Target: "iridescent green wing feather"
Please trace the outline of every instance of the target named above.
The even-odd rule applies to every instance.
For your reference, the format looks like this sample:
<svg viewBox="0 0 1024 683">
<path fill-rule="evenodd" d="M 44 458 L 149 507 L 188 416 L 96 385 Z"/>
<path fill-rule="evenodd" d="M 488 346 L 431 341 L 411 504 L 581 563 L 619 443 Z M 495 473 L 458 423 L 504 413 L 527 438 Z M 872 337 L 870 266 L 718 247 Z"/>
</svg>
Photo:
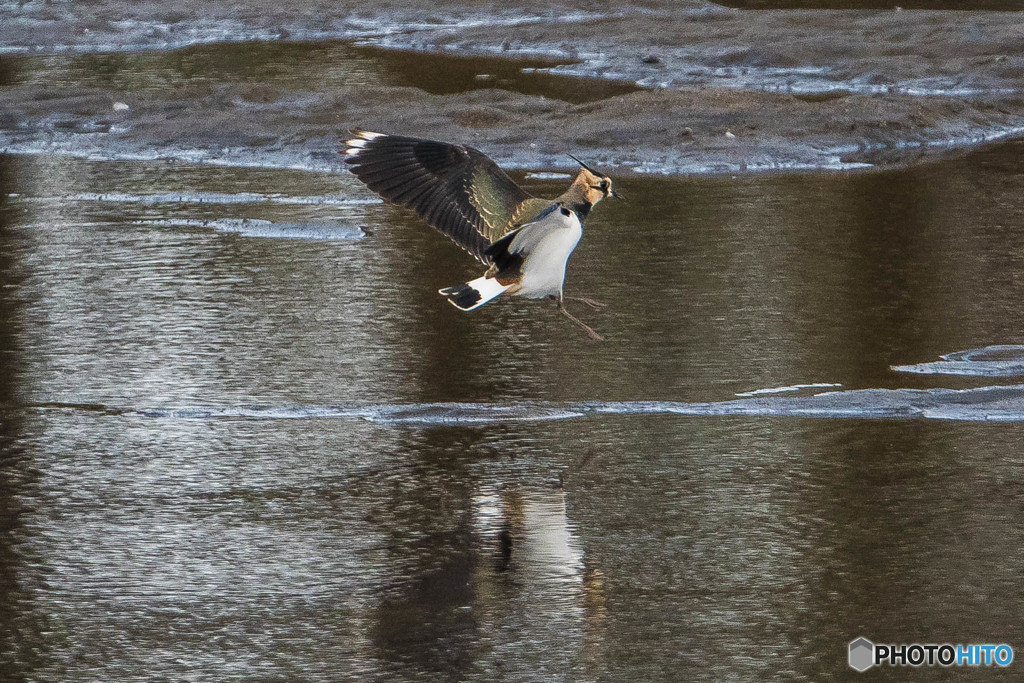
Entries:
<svg viewBox="0 0 1024 683">
<path fill-rule="evenodd" d="M 524 214 L 537 213 L 550 202 L 534 198 L 523 190 L 483 153 L 470 147 L 422 139 L 355 131 L 354 138 L 346 141 L 346 161 L 355 175 L 384 199 L 415 210 L 426 222 L 446 235 L 482 262 L 490 262 L 484 250 L 520 222 Z M 541 203 L 540 209 L 532 209 L 535 203 Z"/>
<path fill-rule="evenodd" d="M 483 221 L 484 227 L 483 234 L 492 243 L 523 223 L 528 222 L 537 214 L 552 203 L 548 200 L 532 197 L 521 190 L 489 159 L 483 157 L 487 162 L 474 168 L 466 188 L 467 195 Z M 520 192 L 515 193 L 510 191 L 510 185 Z"/>
</svg>

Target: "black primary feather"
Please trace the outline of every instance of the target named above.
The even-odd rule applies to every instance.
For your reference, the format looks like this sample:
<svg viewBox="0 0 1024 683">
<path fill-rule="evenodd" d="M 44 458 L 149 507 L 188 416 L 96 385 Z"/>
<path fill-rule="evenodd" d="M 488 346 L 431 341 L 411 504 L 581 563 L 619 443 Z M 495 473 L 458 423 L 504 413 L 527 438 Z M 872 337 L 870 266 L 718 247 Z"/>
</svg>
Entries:
<svg viewBox="0 0 1024 683">
<path fill-rule="evenodd" d="M 379 135 L 374 137 L 354 131 L 359 144 L 351 146 L 352 152 L 345 160 L 354 174 L 372 190 L 388 201 L 413 209 L 428 223 L 451 238 L 460 246 L 485 264 L 490 262 L 486 255 L 488 247 L 508 231 L 524 201 L 533 199 L 483 153 L 471 147 L 403 136 Z"/>
</svg>

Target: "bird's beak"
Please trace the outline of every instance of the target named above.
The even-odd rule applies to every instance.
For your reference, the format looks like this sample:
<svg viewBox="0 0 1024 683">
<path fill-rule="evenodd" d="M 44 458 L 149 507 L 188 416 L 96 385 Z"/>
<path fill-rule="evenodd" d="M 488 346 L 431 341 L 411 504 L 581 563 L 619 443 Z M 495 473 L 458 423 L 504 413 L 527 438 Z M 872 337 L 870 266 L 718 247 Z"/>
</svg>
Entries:
<svg viewBox="0 0 1024 683">
<path fill-rule="evenodd" d="M 624 197 L 618 193 L 618 192 L 613 189 L 610 194 L 610 196 L 618 200 L 625 201 Z"/>
</svg>

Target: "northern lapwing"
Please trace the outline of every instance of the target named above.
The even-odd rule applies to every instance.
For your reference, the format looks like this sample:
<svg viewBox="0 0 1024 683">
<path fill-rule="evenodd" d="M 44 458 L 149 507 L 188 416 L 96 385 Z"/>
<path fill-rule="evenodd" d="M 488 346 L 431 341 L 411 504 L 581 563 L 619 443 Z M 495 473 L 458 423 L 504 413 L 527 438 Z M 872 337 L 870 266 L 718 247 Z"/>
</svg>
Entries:
<svg viewBox="0 0 1024 683">
<path fill-rule="evenodd" d="M 523 190 L 486 155 L 472 147 L 430 140 L 356 130 L 344 145 L 345 160 L 357 178 L 387 201 L 415 210 L 420 217 L 490 268 L 483 276 L 464 284 L 439 290 L 455 307 L 469 312 L 502 295 L 557 299 L 559 310 L 597 340 L 601 336 L 565 309 L 564 283 L 566 263 L 582 236 L 582 225 L 593 206 L 606 197 L 617 197 L 610 178 L 572 157 L 582 167 L 567 190 L 553 201 L 535 197 Z M 602 305 L 589 299 L 580 299 L 594 307 Z"/>
</svg>

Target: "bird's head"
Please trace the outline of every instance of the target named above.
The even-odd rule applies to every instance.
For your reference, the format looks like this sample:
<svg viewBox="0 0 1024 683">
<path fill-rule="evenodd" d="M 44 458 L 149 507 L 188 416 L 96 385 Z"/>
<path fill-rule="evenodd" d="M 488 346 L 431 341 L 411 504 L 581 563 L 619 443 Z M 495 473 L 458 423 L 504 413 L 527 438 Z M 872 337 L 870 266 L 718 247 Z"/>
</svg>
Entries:
<svg viewBox="0 0 1024 683">
<path fill-rule="evenodd" d="M 586 201 L 595 206 L 599 201 L 609 196 L 618 199 L 622 197 L 613 190 L 612 181 L 610 177 L 595 170 L 574 156 L 568 155 L 582 167 L 574 180 L 573 185 L 579 187 L 583 192 Z"/>
</svg>

